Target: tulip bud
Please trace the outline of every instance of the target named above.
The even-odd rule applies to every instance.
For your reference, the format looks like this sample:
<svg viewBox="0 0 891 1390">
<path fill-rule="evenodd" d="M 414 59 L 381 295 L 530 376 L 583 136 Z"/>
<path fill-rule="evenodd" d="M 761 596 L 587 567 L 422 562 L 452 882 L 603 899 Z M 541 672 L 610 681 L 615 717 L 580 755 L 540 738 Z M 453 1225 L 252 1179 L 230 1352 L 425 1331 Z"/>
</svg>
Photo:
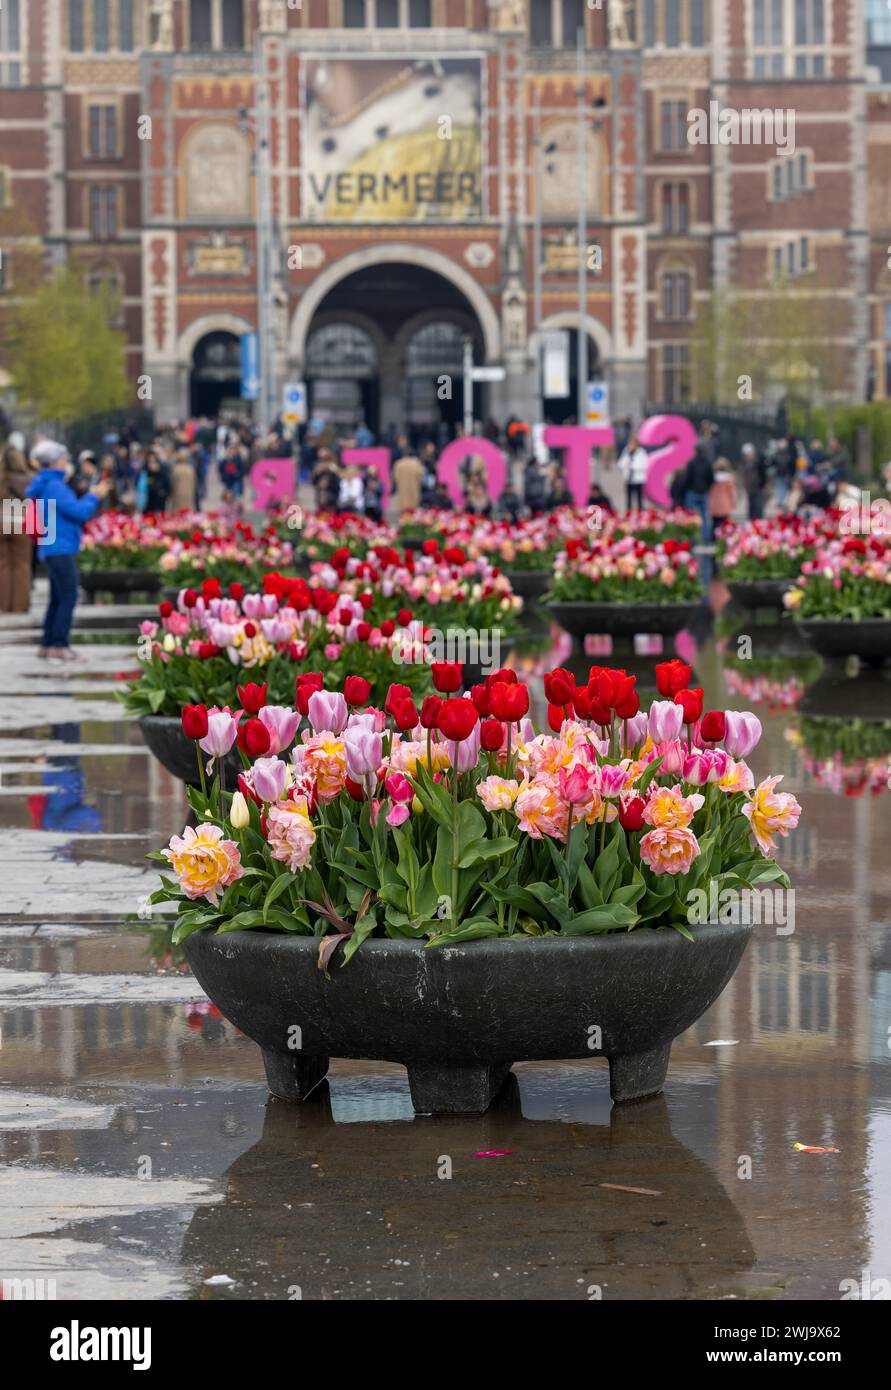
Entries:
<svg viewBox="0 0 891 1390">
<path fill-rule="evenodd" d="M 231 825 L 236 829 L 246 828 L 250 823 L 250 815 L 247 801 L 241 792 L 237 791 L 233 794 L 229 818 Z"/>
</svg>

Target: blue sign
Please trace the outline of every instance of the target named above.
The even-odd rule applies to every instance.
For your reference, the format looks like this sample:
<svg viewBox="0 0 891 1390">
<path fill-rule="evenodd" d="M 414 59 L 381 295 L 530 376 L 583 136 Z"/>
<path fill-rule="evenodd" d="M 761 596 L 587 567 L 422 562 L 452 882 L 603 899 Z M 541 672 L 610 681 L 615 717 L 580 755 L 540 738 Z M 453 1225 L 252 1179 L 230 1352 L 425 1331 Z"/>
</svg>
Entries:
<svg viewBox="0 0 891 1390">
<path fill-rule="evenodd" d="M 240 339 L 241 357 L 241 398 L 245 400 L 257 400 L 259 396 L 260 383 L 259 370 L 259 354 L 258 335 L 254 332 L 242 334 Z"/>
</svg>

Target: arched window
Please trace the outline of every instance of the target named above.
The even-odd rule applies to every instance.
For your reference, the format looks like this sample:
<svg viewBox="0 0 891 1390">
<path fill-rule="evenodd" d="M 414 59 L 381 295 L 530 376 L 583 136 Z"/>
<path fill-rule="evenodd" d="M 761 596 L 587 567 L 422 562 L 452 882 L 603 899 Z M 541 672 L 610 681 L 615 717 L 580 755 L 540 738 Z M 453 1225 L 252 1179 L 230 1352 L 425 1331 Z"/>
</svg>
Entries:
<svg viewBox="0 0 891 1390">
<path fill-rule="evenodd" d="M 244 27 L 243 0 L 223 0 L 222 9 L 222 48 L 227 49 L 240 49 L 244 47 Z"/>
<path fill-rule="evenodd" d="M 190 45 L 192 49 L 207 49 L 212 47 L 212 9 L 211 0 L 190 0 L 189 21 Z"/>
<path fill-rule="evenodd" d="M 189 39 L 191 49 L 242 49 L 245 43 L 244 30 L 244 0 L 190 0 L 189 11 Z"/>
<path fill-rule="evenodd" d="M 694 275 L 690 265 L 684 260 L 666 259 L 661 261 L 657 271 L 657 289 L 658 317 L 664 320 L 689 320 L 692 316 L 693 308 Z"/>
<path fill-rule="evenodd" d="M 117 46 L 118 50 L 127 52 L 134 51 L 134 25 L 133 0 L 118 0 L 118 19 Z"/>
<path fill-rule="evenodd" d="M 308 338 L 306 352 L 306 375 L 311 378 L 370 378 L 377 374 L 377 352 L 371 336 L 358 325 L 348 322 L 335 322 L 315 329 Z"/>
<path fill-rule="evenodd" d="M 660 205 L 661 231 L 665 235 L 684 235 L 689 231 L 690 215 L 690 185 L 684 181 L 668 181 L 661 184 Z"/>
<path fill-rule="evenodd" d="M 407 375 L 429 375 L 441 373 L 460 374 L 463 369 L 463 344 L 466 330 L 455 322 L 437 321 L 427 325 L 412 336 L 407 348 L 405 370 Z"/>
<path fill-rule="evenodd" d="M 109 0 L 93 0 L 93 49 L 98 52 L 107 52 L 110 46 L 109 23 Z"/>
<path fill-rule="evenodd" d="M 703 47 L 706 40 L 706 9 L 705 0 L 641 0 L 643 42 L 645 48 L 660 47 L 675 48 L 683 46 Z"/>
<path fill-rule="evenodd" d="M 586 5 L 585 0 L 531 0 L 529 23 L 530 43 L 534 46 L 572 48 L 576 46 L 578 28 L 584 30 Z"/>
</svg>

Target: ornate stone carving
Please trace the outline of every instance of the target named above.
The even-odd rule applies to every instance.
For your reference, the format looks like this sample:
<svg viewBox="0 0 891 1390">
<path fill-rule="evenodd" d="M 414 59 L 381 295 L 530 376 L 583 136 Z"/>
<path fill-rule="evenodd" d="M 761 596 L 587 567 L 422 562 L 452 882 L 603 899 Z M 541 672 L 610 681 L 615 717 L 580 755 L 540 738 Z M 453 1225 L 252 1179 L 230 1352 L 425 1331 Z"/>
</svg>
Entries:
<svg viewBox="0 0 891 1390">
<path fill-rule="evenodd" d="M 523 0 L 509 0 L 505 3 L 500 0 L 494 0 L 492 7 L 495 11 L 495 17 L 494 28 L 500 32 L 511 32 L 526 31 L 526 6 Z"/>
<path fill-rule="evenodd" d="M 608 15 L 608 29 L 612 46 L 625 46 L 634 42 L 634 5 L 633 0 L 609 0 Z"/>
<path fill-rule="evenodd" d="M 258 27 L 261 32 L 277 32 L 287 30 L 286 7 L 282 0 L 259 0 L 259 14 Z"/>
<path fill-rule="evenodd" d="M 185 193 L 185 213 L 187 217 L 224 218 L 228 217 L 247 218 L 251 216 L 250 152 L 246 139 L 233 125 L 222 122 L 208 122 L 195 129 L 186 139 L 183 152 L 183 178 Z"/>
<path fill-rule="evenodd" d="M 173 0 L 152 0 L 149 16 L 150 47 L 154 50 L 171 51 L 174 46 L 174 29 Z"/>
</svg>

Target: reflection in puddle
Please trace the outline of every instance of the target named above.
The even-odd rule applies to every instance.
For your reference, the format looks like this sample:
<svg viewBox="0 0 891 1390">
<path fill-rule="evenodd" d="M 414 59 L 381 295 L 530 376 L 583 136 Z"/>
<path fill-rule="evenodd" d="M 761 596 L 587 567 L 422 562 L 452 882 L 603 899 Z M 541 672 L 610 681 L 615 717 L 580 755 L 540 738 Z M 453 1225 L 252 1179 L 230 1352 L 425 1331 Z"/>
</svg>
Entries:
<svg viewBox="0 0 891 1390">
<path fill-rule="evenodd" d="M 414 1117 L 402 1067 L 334 1060 L 329 1082 L 302 1108 L 267 1100 L 259 1054 L 200 994 L 157 911 L 140 916 L 152 881 L 141 856 L 186 823 L 184 790 L 145 750 L 137 725 L 91 695 L 89 643 L 81 682 L 40 674 L 41 690 L 0 734 L 5 928 L 0 922 L 0 1166 L 5 1210 L 32 1213 L 3 1240 L 4 1261 L 69 1279 L 64 1296 L 247 1298 L 592 1298 L 669 1298 L 837 1299 L 841 1280 L 891 1273 L 887 1191 L 891 1157 L 891 886 L 886 801 L 891 743 L 891 681 L 887 673 L 826 671 L 780 623 L 718 621 L 718 640 L 681 635 L 709 708 L 753 707 L 765 725 L 753 762 L 756 778 L 778 770 L 805 806 L 800 828 L 779 855 L 796 887 L 795 930 L 787 936 L 760 926 L 729 989 L 675 1045 L 665 1098 L 615 1111 L 603 1062 L 520 1065 L 497 1107 L 482 1117 L 435 1120 Z M 549 637 L 517 654 L 525 669 L 539 668 Z M 646 684 L 658 655 L 628 652 Z M 32 1214 L 52 1193 L 50 1226 Z M 107 650 L 92 675 L 113 680 Z M 751 659 L 739 656 L 738 636 L 752 637 Z M 138 1163 L 149 1158 L 153 1181 L 138 1181 Z M 797 1151 L 795 1145 L 839 1149 L 838 1154 Z M 97 629 L 96 653 L 116 636 Z"/>
</svg>

